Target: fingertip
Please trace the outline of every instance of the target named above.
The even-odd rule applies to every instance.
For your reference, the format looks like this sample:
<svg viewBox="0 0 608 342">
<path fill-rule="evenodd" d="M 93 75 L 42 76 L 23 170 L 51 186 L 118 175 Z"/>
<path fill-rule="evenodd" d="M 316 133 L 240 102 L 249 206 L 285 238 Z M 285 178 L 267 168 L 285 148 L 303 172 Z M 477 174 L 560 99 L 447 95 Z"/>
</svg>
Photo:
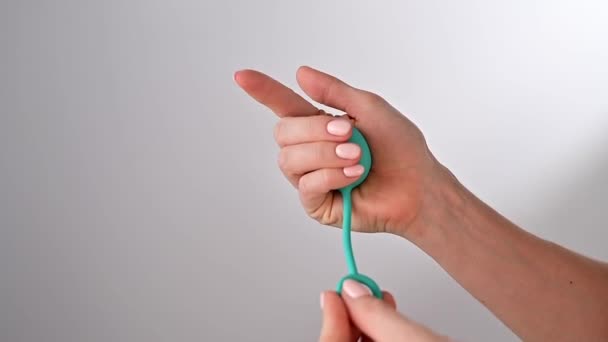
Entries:
<svg viewBox="0 0 608 342">
<path fill-rule="evenodd" d="M 395 309 L 396 309 L 396 301 L 394 297 L 391 293 L 387 291 L 383 291 L 383 300 L 388 303 L 392 307 Z"/>
<path fill-rule="evenodd" d="M 350 299 L 355 299 L 366 296 L 371 296 L 372 292 L 370 288 L 364 284 L 358 281 L 351 279 L 346 279 L 343 283 L 343 291 Z"/>
<path fill-rule="evenodd" d="M 299 85 L 305 90 L 304 88 L 312 87 L 314 84 L 320 80 L 319 77 L 330 76 L 324 72 L 319 69 L 306 65 L 301 65 L 297 70 L 296 75 L 296 79 Z"/>
<path fill-rule="evenodd" d="M 310 66 L 306 65 L 302 65 L 300 66 L 299 66 L 296 72 L 298 74 L 302 72 L 306 72 L 312 69 Z"/>
<path fill-rule="evenodd" d="M 323 308 L 321 333 L 320 336 L 319 341 L 348 341 L 352 340 L 352 331 L 347 310 L 340 296 L 335 291 L 323 291 L 321 294 L 321 299 Z"/>
<path fill-rule="evenodd" d="M 250 69 L 242 69 L 236 71 L 233 76 L 236 83 L 240 86 L 244 88 L 250 88 L 255 85 L 256 81 L 258 75 L 261 75 L 261 73 L 257 71 Z"/>
<path fill-rule="evenodd" d="M 347 112 L 348 112 L 349 103 L 358 100 L 352 95 L 355 95 L 352 87 L 336 77 L 328 73 L 318 69 L 314 69 L 310 67 L 304 66 L 299 69 L 297 76 L 298 83 L 305 93 L 314 100 L 325 105 Z"/>
<path fill-rule="evenodd" d="M 321 310 L 325 310 L 323 309 L 327 306 L 326 303 L 327 301 L 331 301 L 330 302 L 335 300 L 335 298 L 332 298 L 332 294 L 335 294 L 335 292 L 327 290 L 326 291 L 322 291 L 320 294 L 320 306 Z"/>
<path fill-rule="evenodd" d="M 360 164 L 355 164 L 357 165 L 348 166 L 343 168 L 343 174 L 348 178 L 360 177 L 365 171 L 365 167 L 364 166 Z"/>
<path fill-rule="evenodd" d="M 240 86 L 242 87 L 242 75 L 245 71 L 244 69 L 242 70 L 238 70 L 234 72 L 233 77 L 234 81 Z"/>
<path fill-rule="evenodd" d="M 337 292 L 330 290 L 326 290 L 321 292 L 321 296 L 323 297 L 324 305 L 328 303 L 329 302 L 333 302 L 337 300 L 341 300 L 341 298 L 337 293 Z"/>
<path fill-rule="evenodd" d="M 325 74 L 325 73 L 318 69 L 310 66 L 308 65 L 302 65 L 297 69 L 296 73 L 296 77 L 298 81 L 302 80 L 303 79 L 308 79 L 312 77 L 314 78 L 316 76 L 320 74 Z"/>
<path fill-rule="evenodd" d="M 321 310 L 323 310 L 324 304 L 324 292 L 321 292 L 320 297 L 320 306 Z"/>
<path fill-rule="evenodd" d="M 320 297 L 320 303 L 322 311 L 324 316 L 328 316 L 341 319 L 345 319 L 347 316 L 345 304 L 341 297 L 334 291 L 328 290 L 326 291 L 322 291 Z"/>
<path fill-rule="evenodd" d="M 308 66 L 304 65 L 301 65 L 296 71 L 296 80 L 301 87 L 302 87 L 302 83 L 304 78 L 306 78 L 306 73 L 307 73 L 312 69 Z"/>
</svg>

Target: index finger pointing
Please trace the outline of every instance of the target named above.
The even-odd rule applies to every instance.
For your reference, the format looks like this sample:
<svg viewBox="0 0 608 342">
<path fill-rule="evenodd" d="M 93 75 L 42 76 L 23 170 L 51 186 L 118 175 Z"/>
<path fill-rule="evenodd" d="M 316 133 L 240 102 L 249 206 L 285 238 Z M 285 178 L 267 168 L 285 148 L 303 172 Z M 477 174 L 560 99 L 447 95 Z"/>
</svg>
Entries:
<svg viewBox="0 0 608 342">
<path fill-rule="evenodd" d="M 318 109 L 291 89 L 270 77 L 260 72 L 253 70 L 242 70 L 235 73 L 234 77 L 237 84 L 246 92 L 257 101 L 272 110 L 278 117 L 297 116 L 306 116 L 318 113 Z"/>
</svg>

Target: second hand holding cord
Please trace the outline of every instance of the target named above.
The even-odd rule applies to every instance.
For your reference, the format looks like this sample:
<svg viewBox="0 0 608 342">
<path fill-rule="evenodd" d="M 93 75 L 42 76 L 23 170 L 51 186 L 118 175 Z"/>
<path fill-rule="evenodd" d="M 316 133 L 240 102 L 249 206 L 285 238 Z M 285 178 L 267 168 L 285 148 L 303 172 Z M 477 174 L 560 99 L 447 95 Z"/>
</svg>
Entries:
<svg viewBox="0 0 608 342">
<path fill-rule="evenodd" d="M 360 164 L 364 167 L 364 172 L 357 181 L 338 190 L 342 193 L 343 203 L 343 225 L 342 229 L 343 239 L 343 247 L 346 259 L 348 270 L 348 274 L 341 279 L 337 286 L 337 293 L 341 294 L 344 281 L 351 279 L 359 282 L 367 286 L 375 297 L 382 299 L 383 295 L 381 290 L 377 283 L 369 277 L 358 272 L 352 249 L 351 236 L 352 199 L 351 193 L 353 189 L 361 184 L 368 177 L 372 162 L 370 149 L 365 139 L 359 130 L 353 126 L 353 133 L 349 141 L 360 146 L 361 152 Z"/>
</svg>

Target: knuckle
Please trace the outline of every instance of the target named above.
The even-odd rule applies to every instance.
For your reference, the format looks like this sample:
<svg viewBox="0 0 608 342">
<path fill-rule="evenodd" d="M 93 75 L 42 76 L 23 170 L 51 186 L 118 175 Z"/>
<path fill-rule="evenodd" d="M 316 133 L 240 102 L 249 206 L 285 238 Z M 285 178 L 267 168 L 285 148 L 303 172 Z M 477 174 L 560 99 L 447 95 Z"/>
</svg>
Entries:
<svg viewBox="0 0 608 342">
<path fill-rule="evenodd" d="M 376 105 L 380 104 L 384 102 L 384 99 L 379 95 L 375 93 L 368 91 L 363 91 L 362 96 L 365 102 L 370 105 Z"/>
<path fill-rule="evenodd" d="M 331 187 L 332 179 L 331 175 L 331 171 L 327 169 L 322 169 L 319 175 L 319 182 L 323 189 L 329 190 Z"/>
<path fill-rule="evenodd" d="M 284 121 L 283 120 L 279 120 L 275 125 L 273 131 L 273 135 L 276 142 L 279 146 L 283 146 L 284 144 L 284 138 L 282 134 L 283 129 L 284 125 Z"/>
<path fill-rule="evenodd" d="M 299 179 L 298 184 L 298 190 L 301 194 L 305 194 L 311 191 L 311 185 L 308 176 L 303 176 Z"/>
<path fill-rule="evenodd" d="M 325 88 L 321 95 L 321 102 L 324 103 L 329 101 L 333 96 L 334 92 L 340 85 L 340 81 L 336 80 L 338 79 L 333 79 L 329 85 Z"/>
<path fill-rule="evenodd" d="M 327 144 L 321 143 L 315 143 L 314 146 L 313 150 L 314 156 L 317 160 L 326 160 L 327 152 Z"/>
<path fill-rule="evenodd" d="M 279 151 L 277 159 L 277 163 L 280 169 L 281 170 L 285 173 L 288 167 L 288 151 L 284 148 L 283 148 Z"/>
<path fill-rule="evenodd" d="M 306 138 L 304 139 L 311 142 L 318 141 L 324 135 L 320 134 L 326 125 L 325 123 L 326 118 L 323 116 L 309 116 L 311 117 L 301 118 L 298 122 L 298 129 L 302 136 Z"/>
<path fill-rule="evenodd" d="M 319 126 L 319 119 L 325 119 L 320 117 L 310 116 L 312 117 L 308 117 L 305 121 L 305 128 L 307 133 L 312 136 L 316 136 L 319 135 L 315 132 L 318 130 Z"/>
</svg>

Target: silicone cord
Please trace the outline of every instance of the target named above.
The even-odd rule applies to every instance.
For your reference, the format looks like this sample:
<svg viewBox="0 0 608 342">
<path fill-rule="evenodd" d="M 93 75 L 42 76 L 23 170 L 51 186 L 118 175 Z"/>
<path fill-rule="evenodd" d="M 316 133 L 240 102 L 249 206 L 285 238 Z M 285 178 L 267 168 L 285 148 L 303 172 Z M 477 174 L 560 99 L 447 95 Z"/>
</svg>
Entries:
<svg viewBox="0 0 608 342">
<path fill-rule="evenodd" d="M 348 269 L 349 274 L 358 274 L 355 258 L 354 257 L 351 239 L 351 226 L 352 206 L 352 202 L 351 191 L 350 190 L 342 192 L 343 198 L 343 225 L 342 229 L 343 239 L 343 247 Z"/>
</svg>

